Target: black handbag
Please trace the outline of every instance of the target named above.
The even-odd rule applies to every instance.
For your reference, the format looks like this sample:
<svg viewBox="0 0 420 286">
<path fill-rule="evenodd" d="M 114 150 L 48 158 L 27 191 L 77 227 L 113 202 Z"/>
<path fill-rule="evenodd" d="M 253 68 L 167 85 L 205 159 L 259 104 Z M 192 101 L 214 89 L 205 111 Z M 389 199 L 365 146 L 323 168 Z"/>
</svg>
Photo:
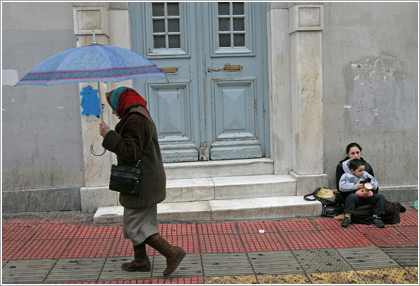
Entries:
<svg viewBox="0 0 420 286">
<path fill-rule="evenodd" d="M 329 217 L 333 217 L 337 215 L 342 213 L 344 211 L 344 207 L 342 203 L 341 202 L 341 194 L 338 192 L 334 192 L 326 188 L 320 187 L 318 188 L 317 188 L 311 193 L 304 196 L 304 199 L 308 201 L 313 201 L 317 200 L 321 202 L 322 205 L 321 216 Z M 326 190 L 330 191 L 327 193 L 331 196 L 325 197 L 319 194 L 322 194 L 321 190 Z M 314 197 L 313 199 L 309 198 L 310 196 Z"/>
<path fill-rule="evenodd" d="M 134 196 L 138 196 L 140 193 L 140 182 L 141 170 L 140 165 L 141 161 L 140 159 L 134 167 L 126 166 L 118 166 L 113 164 L 111 168 L 111 173 L 109 187 L 110 190 L 119 192 L 124 195 Z"/>
</svg>

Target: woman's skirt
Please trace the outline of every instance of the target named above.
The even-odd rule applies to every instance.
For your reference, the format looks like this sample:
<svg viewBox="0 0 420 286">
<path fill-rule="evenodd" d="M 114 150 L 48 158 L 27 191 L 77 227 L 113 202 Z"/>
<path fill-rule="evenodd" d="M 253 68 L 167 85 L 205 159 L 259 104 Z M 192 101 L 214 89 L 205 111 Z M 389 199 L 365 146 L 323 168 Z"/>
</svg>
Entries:
<svg viewBox="0 0 420 286">
<path fill-rule="evenodd" d="M 138 245 L 142 243 L 150 236 L 159 232 L 158 228 L 157 217 L 157 205 L 148 208 L 134 209 L 130 209 L 124 208 L 123 223 L 123 228 L 124 238 L 130 239 L 133 245 Z"/>
</svg>

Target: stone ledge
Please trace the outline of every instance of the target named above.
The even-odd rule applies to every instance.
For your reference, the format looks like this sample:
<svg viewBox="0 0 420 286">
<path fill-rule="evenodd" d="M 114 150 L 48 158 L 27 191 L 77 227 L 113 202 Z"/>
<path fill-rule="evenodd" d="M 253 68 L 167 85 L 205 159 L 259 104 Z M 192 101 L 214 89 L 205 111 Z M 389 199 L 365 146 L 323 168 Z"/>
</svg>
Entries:
<svg viewBox="0 0 420 286">
<path fill-rule="evenodd" d="M 158 219 L 162 221 L 214 221 L 236 219 L 274 219 L 279 218 L 302 217 L 320 216 L 321 212 L 321 203 L 317 201 L 305 201 L 302 196 L 285 196 L 281 197 L 273 197 L 244 199 L 216 200 L 197 202 L 165 203 L 158 204 Z M 99 224 L 102 223 L 122 223 L 123 207 L 118 206 L 112 207 L 99 207 L 94 216 L 94 222 Z"/>
<path fill-rule="evenodd" d="M 8 191 L 2 191 L 2 212 L 5 213 L 34 212 L 57 211 L 66 211 L 81 210 L 81 205 L 80 188 L 66 188 L 64 189 L 52 189 L 30 190 Z"/>
</svg>

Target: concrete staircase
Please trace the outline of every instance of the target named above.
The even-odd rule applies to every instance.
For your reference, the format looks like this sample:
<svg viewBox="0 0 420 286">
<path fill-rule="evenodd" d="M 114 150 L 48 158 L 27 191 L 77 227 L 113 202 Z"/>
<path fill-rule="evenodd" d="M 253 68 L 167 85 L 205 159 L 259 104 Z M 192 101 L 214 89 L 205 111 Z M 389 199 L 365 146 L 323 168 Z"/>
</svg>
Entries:
<svg viewBox="0 0 420 286">
<path fill-rule="evenodd" d="M 312 202 L 304 200 L 302 196 L 296 196 L 296 181 L 291 175 L 274 175 L 272 159 L 250 159 L 248 160 L 236 160 L 182 163 L 172 163 L 164 164 L 167 176 L 167 196 L 164 202 L 158 204 L 158 219 L 164 221 L 213 221 L 255 219 L 266 219 L 292 217 L 319 216 L 321 212 L 321 204 L 316 201 Z M 99 223 L 122 222 L 123 207 L 119 206 L 99 207 L 94 216 L 94 222 Z"/>
</svg>

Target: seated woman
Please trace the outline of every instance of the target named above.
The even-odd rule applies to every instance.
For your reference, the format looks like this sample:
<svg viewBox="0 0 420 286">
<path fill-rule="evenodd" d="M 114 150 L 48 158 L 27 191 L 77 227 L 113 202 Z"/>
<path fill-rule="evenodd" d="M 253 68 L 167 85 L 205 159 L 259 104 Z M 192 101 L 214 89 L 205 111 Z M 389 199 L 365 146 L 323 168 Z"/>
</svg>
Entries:
<svg viewBox="0 0 420 286">
<path fill-rule="evenodd" d="M 345 168 L 343 168 L 343 163 L 350 159 L 359 159 L 364 162 L 365 166 L 365 171 L 374 177 L 375 177 L 374 171 L 372 167 L 362 156 L 362 147 L 357 143 L 354 142 L 347 145 L 346 150 L 346 158 L 345 158 L 339 162 L 336 168 L 336 189 L 340 192 L 341 198 L 338 200 L 344 204 L 346 200 L 349 193 L 343 192 L 340 191 L 340 179 L 345 172 Z M 399 222 L 399 216 L 399 212 L 405 212 L 406 208 L 399 203 L 395 202 L 391 203 L 396 205 L 394 210 L 394 208 L 390 208 L 388 203 L 385 199 L 385 217 L 383 217 L 385 223 L 389 223 L 392 221 Z M 360 222 L 364 221 L 366 215 L 365 211 L 360 211 L 356 208 L 356 215 L 352 218 L 356 221 Z M 379 188 L 375 191 L 378 192 Z M 398 219 L 395 219 L 396 216 Z"/>
<path fill-rule="evenodd" d="M 357 143 L 351 143 L 346 146 L 346 151 L 347 157 L 342 160 L 339 163 L 336 168 L 336 188 L 339 192 L 340 188 L 339 187 L 339 182 L 341 177 L 345 172 L 343 167 L 343 163 L 350 159 L 358 159 L 362 160 L 365 164 L 365 171 L 374 177 L 375 177 L 373 169 L 369 163 L 365 161 L 362 157 L 362 147 Z M 348 194 L 342 193 L 342 202 L 344 203 Z"/>
</svg>

